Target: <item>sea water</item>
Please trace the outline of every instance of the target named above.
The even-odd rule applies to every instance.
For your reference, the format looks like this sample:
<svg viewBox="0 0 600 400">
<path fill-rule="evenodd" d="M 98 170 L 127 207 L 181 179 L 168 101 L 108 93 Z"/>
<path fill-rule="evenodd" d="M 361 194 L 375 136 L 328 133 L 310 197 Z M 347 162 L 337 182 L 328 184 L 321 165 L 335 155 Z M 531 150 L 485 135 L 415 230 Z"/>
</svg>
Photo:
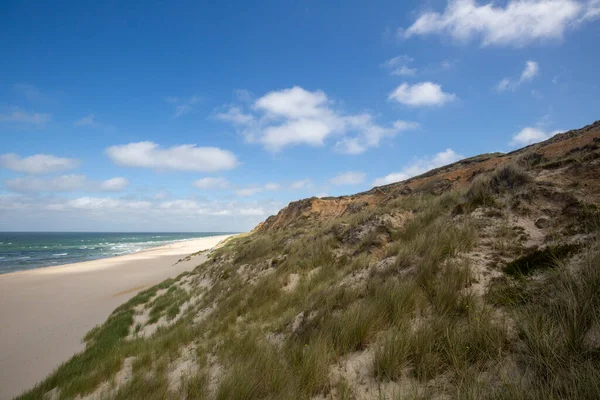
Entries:
<svg viewBox="0 0 600 400">
<path fill-rule="evenodd" d="M 138 252 L 148 248 L 161 246 L 185 240 L 227 234 L 222 232 L 179 233 L 56 233 L 0 232 L 0 274 L 21 270 L 86 261 Z"/>
</svg>

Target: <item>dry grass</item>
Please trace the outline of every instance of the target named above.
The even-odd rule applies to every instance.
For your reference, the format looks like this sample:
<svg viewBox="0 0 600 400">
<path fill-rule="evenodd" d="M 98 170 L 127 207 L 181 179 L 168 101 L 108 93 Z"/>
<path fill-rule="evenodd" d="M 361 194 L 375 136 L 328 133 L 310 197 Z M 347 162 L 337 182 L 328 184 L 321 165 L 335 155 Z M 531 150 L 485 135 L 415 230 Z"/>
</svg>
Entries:
<svg viewBox="0 0 600 400">
<path fill-rule="evenodd" d="M 107 321 L 87 334 L 87 349 L 67 362 L 21 399 L 36 399 L 57 386 L 65 399 L 92 392 L 99 384 L 112 379 L 126 357 L 135 356 L 134 377 L 117 393 L 117 398 L 309 399 L 315 397 L 354 399 L 358 382 L 346 380 L 330 381 L 332 367 L 355 351 L 373 352 L 373 363 L 368 376 L 360 379 L 386 383 L 417 382 L 413 398 L 429 398 L 440 395 L 450 398 L 541 399 L 600 398 L 600 245 L 589 251 L 583 266 L 573 269 L 573 254 L 583 254 L 581 246 L 557 253 L 554 244 L 551 252 L 525 252 L 510 238 L 517 233 L 507 226 L 496 225 L 490 248 L 499 257 L 511 258 L 503 277 L 495 279 L 485 297 L 476 297 L 471 290 L 475 267 L 464 254 L 481 247 L 482 223 L 469 213 L 454 217 L 453 209 L 463 201 L 467 210 L 482 206 L 496 207 L 503 216 L 509 212 L 505 198 L 529 186 L 530 174 L 514 163 L 475 178 L 469 189 L 436 196 L 419 194 L 392 199 L 377 206 L 367 206 L 321 225 L 312 222 L 268 234 L 251 234 L 231 241 L 211 254 L 209 261 L 192 272 L 143 292 L 115 310 Z M 168 392 L 167 366 L 179 357 L 182 347 L 197 344 L 197 374 L 183 378 L 178 393 Z M 178 316 L 175 323 L 162 328 L 151 338 L 127 340 L 137 306 L 149 307 L 150 321 Z M 181 278 L 208 279 L 211 284 L 188 293 L 179 286 Z M 509 360 L 515 360 L 515 374 L 504 376 L 495 373 Z M 211 358 L 224 368 L 220 378 L 211 377 Z M 201 322 L 193 322 L 198 312 L 209 308 L 213 311 Z M 401 226 L 388 223 L 394 215 L 408 216 Z M 291 274 L 299 278 L 296 286 L 283 290 Z M 194 307 L 180 309 L 192 296 Z M 157 298 L 158 289 L 168 290 Z"/>
</svg>

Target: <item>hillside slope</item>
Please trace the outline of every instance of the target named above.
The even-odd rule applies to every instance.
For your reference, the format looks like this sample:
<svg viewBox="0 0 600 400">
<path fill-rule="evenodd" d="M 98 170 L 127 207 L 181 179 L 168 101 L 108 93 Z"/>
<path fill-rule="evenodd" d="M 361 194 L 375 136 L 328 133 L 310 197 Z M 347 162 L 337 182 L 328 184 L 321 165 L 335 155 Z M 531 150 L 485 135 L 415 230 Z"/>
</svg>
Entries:
<svg viewBox="0 0 600 400">
<path fill-rule="evenodd" d="M 87 348 L 21 398 L 136 399 L 402 399 L 406 398 L 577 399 L 600 398 L 600 208 L 600 121 L 508 154 L 486 154 L 454 163 L 406 181 L 339 198 L 307 199 L 291 203 L 251 232 L 230 241 L 194 270 L 147 290 L 115 310 L 106 322 L 86 335 Z"/>
</svg>

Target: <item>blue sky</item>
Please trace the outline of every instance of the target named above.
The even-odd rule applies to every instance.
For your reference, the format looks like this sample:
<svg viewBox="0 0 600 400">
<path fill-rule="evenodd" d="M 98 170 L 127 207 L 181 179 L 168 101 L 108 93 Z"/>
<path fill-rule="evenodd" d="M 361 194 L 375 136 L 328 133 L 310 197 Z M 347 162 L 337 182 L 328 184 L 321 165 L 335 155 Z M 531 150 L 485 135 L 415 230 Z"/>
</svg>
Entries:
<svg viewBox="0 0 600 400">
<path fill-rule="evenodd" d="M 0 230 L 83 231 L 245 231 L 290 202 L 303 197 L 350 194 L 419 174 L 431 168 L 480 153 L 511 150 L 568 129 L 581 127 L 599 118 L 600 0 L 442 1 L 277 1 L 255 2 L 65 2 L 3 1 L 0 11 Z"/>
</svg>

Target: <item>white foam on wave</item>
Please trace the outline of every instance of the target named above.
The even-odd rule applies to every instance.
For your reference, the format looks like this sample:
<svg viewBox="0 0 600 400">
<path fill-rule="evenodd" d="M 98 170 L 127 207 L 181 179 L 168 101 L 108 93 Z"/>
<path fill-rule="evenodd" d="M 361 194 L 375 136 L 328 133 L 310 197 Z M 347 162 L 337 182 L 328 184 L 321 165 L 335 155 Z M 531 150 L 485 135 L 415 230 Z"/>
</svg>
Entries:
<svg viewBox="0 0 600 400">
<path fill-rule="evenodd" d="M 69 254 L 67 253 L 60 253 L 56 254 L 53 254 L 53 256 L 65 256 Z"/>
</svg>

